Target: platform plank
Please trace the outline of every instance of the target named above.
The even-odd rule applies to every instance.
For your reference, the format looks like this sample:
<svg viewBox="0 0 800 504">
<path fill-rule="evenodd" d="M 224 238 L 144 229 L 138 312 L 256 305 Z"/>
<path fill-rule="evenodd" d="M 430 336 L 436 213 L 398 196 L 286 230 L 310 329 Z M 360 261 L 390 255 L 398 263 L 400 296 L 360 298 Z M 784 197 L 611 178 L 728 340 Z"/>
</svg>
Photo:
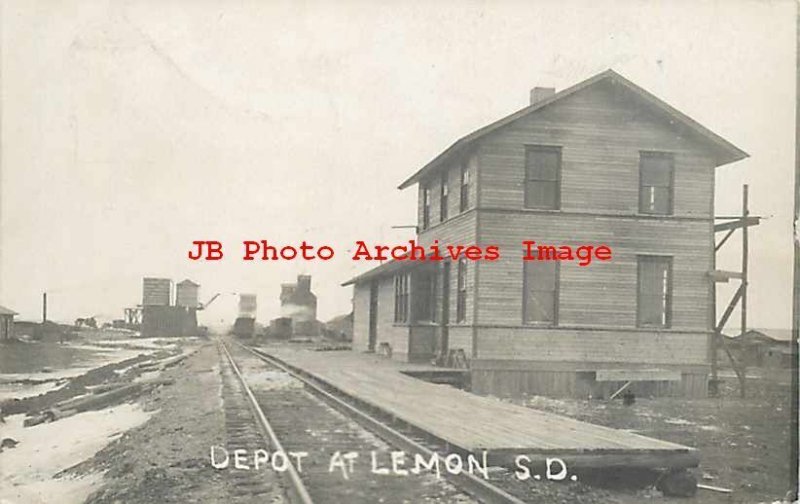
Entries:
<svg viewBox="0 0 800 504">
<path fill-rule="evenodd" d="M 341 390 L 437 437 L 451 445 L 473 453 L 487 451 L 496 458 L 503 454 L 547 454 L 573 460 L 585 466 L 614 464 L 640 466 L 680 467 L 697 465 L 698 454 L 693 448 L 632 433 L 576 420 L 568 417 L 504 402 L 496 398 L 479 396 L 450 386 L 430 383 L 405 375 L 401 371 L 414 368 L 373 355 L 342 351 L 330 352 L 317 352 L 281 347 L 268 347 L 263 350 Z"/>
</svg>

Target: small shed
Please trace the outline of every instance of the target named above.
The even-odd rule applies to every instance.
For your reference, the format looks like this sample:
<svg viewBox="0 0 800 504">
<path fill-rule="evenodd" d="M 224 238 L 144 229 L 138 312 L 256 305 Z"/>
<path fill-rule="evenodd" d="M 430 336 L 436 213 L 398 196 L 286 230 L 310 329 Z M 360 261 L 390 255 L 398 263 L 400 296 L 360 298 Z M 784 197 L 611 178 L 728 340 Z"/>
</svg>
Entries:
<svg viewBox="0 0 800 504">
<path fill-rule="evenodd" d="M 0 306 L 0 340 L 6 340 L 12 338 L 13 334 L 14 324 L 14 316 L 18 314 L 12 310 L 2 306 Z"/>
<path fill-rule="evenodd" d="M 792 367 L 793 359 L 789 338 L 791 337 L 789 330 L 771 329 L 751 329 L 741 335 L 733 337 L 725 336 L 727 346 L 737 360 L 747 367 L 754 367 L 780 369 L 788 369 Z M 720 349 L 718 358 L 722 362 L 727 362 L 727 357 L 724 353 L 724 349 Z"/>
</svg>

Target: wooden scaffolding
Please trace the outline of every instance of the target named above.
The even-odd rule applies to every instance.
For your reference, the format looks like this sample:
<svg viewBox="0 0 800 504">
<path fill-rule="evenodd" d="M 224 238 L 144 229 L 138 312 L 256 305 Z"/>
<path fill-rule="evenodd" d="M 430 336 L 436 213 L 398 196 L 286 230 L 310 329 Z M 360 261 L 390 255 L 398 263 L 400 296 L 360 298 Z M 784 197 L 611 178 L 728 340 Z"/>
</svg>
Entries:
<svg viewBox="0 0 800 504">
<path fill-rule="evenodd" d="M 740 335 L 744 335 L 747 330 L 747 301 L 748 281 L 749 227 L 760 224 L 761 217 L 755 216 L 750 216 L 748 202 L 748 185 L 744 185 L 742 193 L 742 216 L 725 216 L 715 217 L 714 227 L 714 233 L 725 233 L 719 241 L 715 243 L 715 250 L 714 269 L 709 273 L 713 283 L 712 290 L 713 301 L 711 307 L 714 326 L 711 341 L 711 378 L 709 382 L 709 393 L 713 396 L 717 396 L 719 383 L 718 372 L 719 365 L 718 358 L 718 351 L 720 346 L 725 352 L 739 381 L 740 396 L 745 397 L 746 393 L 746 371 L 742 362 L 737 361 L 726 343 L 723 331 L 735 308 L 740 306 Z M 738 229 L 742 232 L 741 250 L 741 271 L 728 271 L 716 269 L 716 254 L 721 248 Z M 739 280 L 739 286 L 733 295 L 722 315 L 718 320 L 716 313 L 717 292 L 716 283 L 727 283 L 731 280 Z"/>
</svg>

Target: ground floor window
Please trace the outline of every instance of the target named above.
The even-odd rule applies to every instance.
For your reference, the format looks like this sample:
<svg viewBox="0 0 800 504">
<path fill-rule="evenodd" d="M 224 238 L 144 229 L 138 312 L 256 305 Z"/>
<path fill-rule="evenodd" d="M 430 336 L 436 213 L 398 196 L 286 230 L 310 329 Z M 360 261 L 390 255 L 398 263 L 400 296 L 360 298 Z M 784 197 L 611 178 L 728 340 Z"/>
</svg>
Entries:
<svg viewBox="0 0 800 504">
<path fill-rule="evenodd" d="M 663 256 L 653 256 L 637 255 L 638 270 L 637 317 L 637 326 L 642 327 L 670 327 L 671 323 L 672 288 L 672 258 Z"/>
<path fill-rule="evenodd" d="M 466 300 L 467 296 L 466 277 L 467 264 L 466 259 L 461 259 L 458 261 L 457 272 L 457 294 L 456 317 L 456 322 L 461 323 L 466 321 Z"/>
<path fill-rule="evenodd" d="M 557 324 L 558 282 L 559 265 L 557 261 L 524 261 L 523 266 L 523 323 L 546 323 Z"/>
</svg>

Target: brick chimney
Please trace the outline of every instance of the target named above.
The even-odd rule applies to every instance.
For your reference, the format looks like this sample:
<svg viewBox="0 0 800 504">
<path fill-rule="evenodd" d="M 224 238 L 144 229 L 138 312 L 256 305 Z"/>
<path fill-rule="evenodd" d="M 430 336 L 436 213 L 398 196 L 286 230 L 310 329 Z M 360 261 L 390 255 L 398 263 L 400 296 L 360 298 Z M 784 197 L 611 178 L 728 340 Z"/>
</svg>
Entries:
<svg viewBox="0 0 800 504">
<path fill-rule="evenodd" d="M 550 97 L 555 94 L 555 88 L 549 87 L 534 87 L 530 93 L 530 104 L 532 105 Z"/>
</svg>

